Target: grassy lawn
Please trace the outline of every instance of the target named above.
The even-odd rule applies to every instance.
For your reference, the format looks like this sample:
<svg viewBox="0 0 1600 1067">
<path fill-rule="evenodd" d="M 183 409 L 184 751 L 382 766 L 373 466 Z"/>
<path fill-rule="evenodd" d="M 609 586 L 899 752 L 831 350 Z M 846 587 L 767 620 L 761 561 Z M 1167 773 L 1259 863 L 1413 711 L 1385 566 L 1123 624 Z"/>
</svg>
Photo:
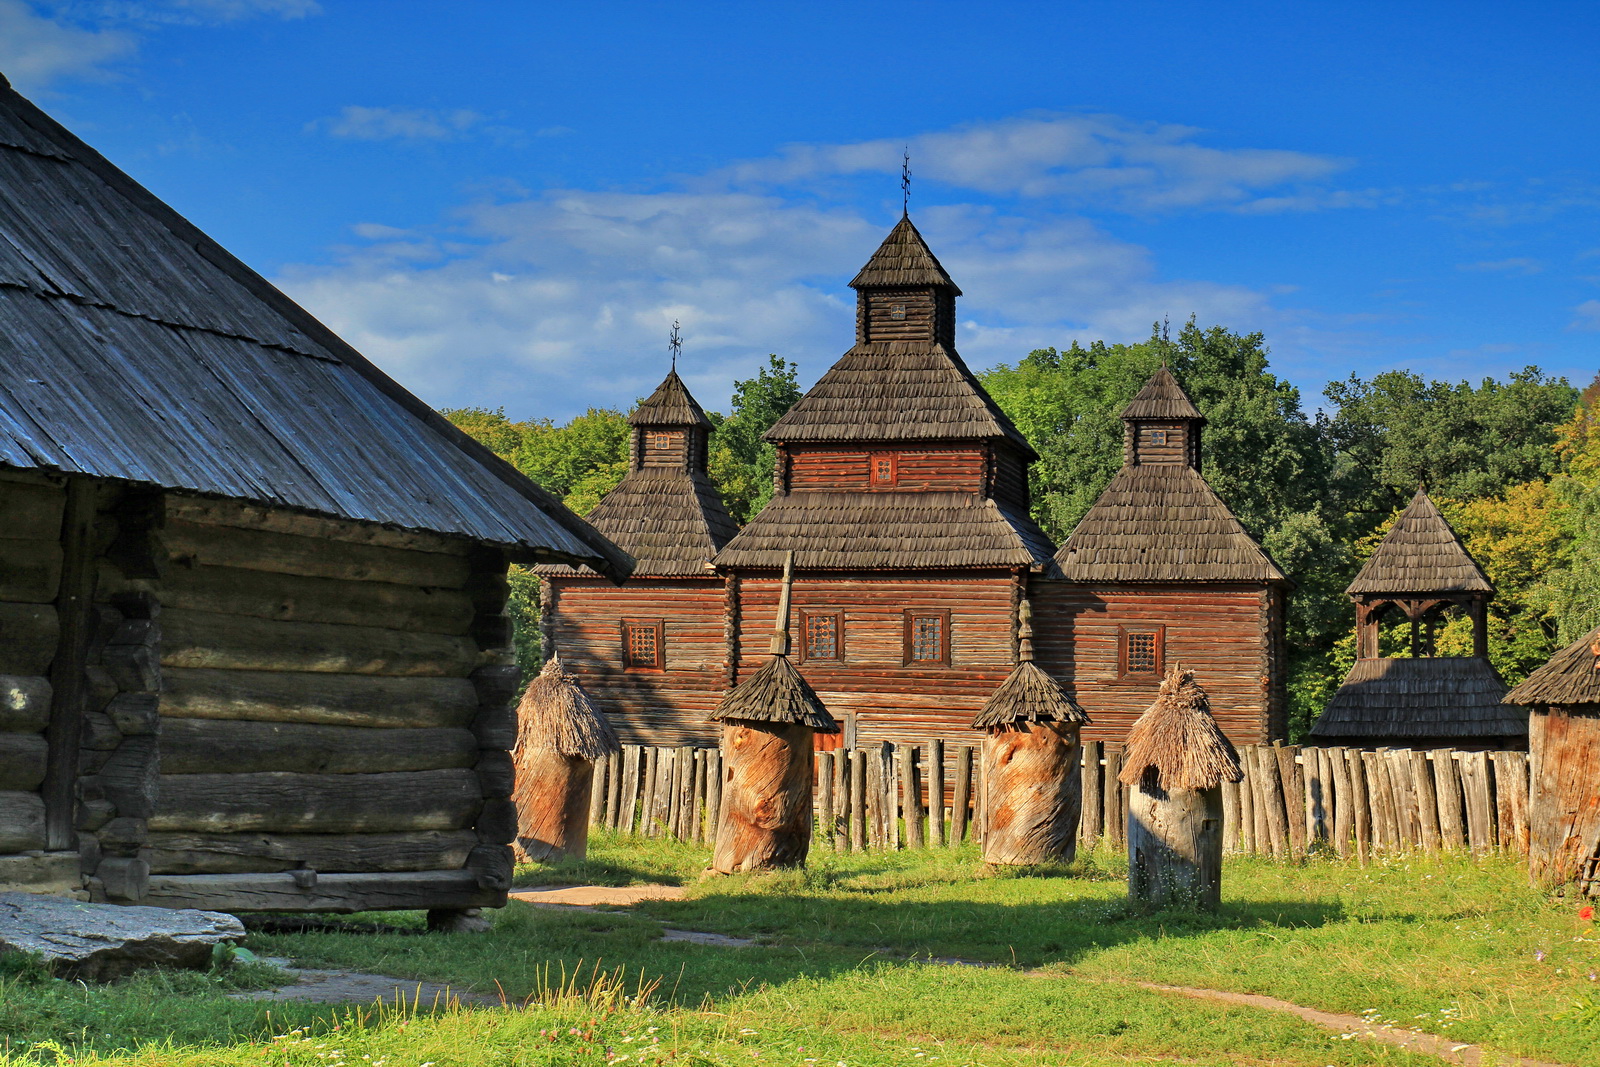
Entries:
<svg viewBox="0 0 1600 1067">
<path fill-rule="evenodd" d="M 1295 866 L 1254 859 L 1233 859 L 1225 870 L 1224 911 L 1214 918 L 1126 909 L 1118 856 L 1100 851 L 1070 868 L 1030 875 L 985 875 L 973 850 L 842 856 L 817 853 L 808 872 L 703 880 L 708 852 L 696 846 L 597 835 L 589 863 L 525 870 L 524 885 L 665 882 L 685 885 L 688 899 L 592 913 L 514 905 L 495 915 L 495 931 L 485 937 L 425 935 L 415 915 L 365 916 L 395 925 L 394 934 L 253 935 L 251 949 L 302 963 L 439 981 L 533 1005 L 529 1010 L 383 1011 L 230 1001 L 229 988 L 273 982 L 269 969 L 252 965 L 218 976 L 154 974 L 102 989 L 43 979 L 19 964 L 0 980 L 0 1065 L 67 1058 L 83 1063 L 445 1065 L 456 1064 L 893 1064 L 1435 1064 L 1439 1060 L 1336 1034 L 1283 1014 L 1200 1001 L 1141 988 L 1146 981 L 1261 993 L 1328 1010 L 1367 1014 L 1511 1053 L 1600 1066 L 1600 926 L 1577 918 L 1577 906 L 1532 892 L 1515 863 L 1415 858 L 1365 867 L 1329 859 Z M 658 940 L 664 926 L 757 938 L 757 948 L 733 949 Z M 952 966 L 929 957 L 997 965 Z"/>
</svg>

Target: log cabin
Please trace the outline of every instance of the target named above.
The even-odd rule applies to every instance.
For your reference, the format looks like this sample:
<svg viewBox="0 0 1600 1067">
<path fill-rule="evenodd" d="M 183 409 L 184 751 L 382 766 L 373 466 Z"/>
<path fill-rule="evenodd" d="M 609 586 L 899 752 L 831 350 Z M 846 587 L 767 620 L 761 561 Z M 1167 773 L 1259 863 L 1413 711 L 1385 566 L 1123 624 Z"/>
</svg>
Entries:
<svg viewBox="0 0 1600 1067">
<path fill-rule="evenodd" d="M 1527 716 L 1502 702 L 1507 688 L 1488 659 L 1487 606 L 1495 589 L 1428 495 L 1420 488 L 1346 591 L 1356 605 L 1357 662 L 1310 731 L 1316 744 L 1355 747 L 1521 749 L 1528 744 Z M 1472 627 L 1473 652 L 1466 656 L 1437 656 L 1435 629 L 1449 613 L 1464 613 Z M 1396 613 L 1409 622 L 1408 656 L 1383 656 L 1380 639 L 1384 618 Z"/>
<path fill-rule="evenodd" d="M 0 80 L 0 888 L 70 894 L 98 901 L 234 911 L 428 909 L 437 919 L 504 902 L 509 881 L 515 677 L 505 613 L 508 562 L 583 564 L 605 579 L 623 579 L 632 560 L 555 500 L 421 403 L 300 307 Z"/>
<path fill-rule="evenodd" d="M 1283 735 L 1283 608 L 1290 584 L 1200 476 L 1200 415 L 1167 370 L 1155 375 L 1124 414 L 1126 466 L 1060 552 L 1031 518 L 1027 471 L 1038 455 L 966 366 L 954 346 L 957 287 L 908 216 L 902 218 L 850 284 L 856 293 L 855 343 L 766 435 L 776 450 L 773 499 L 740 531 L 697 480 L 678 476 L 670 493 L 648 499 L 631 484 L 647 476 L 651 426 L 703 435 L 698 406 L 673 378 L 636 412 L 635 470 L 590 517 L 598 529 L 641 560 L 634 577 L 615 590 L 573 568 L 544 568 L 554 645 L 631 743 L 716 745 L 703 710 L 761 665 L 784 558 L 794 553 L 794 664 L 840 723 L 841 733 L 816 738 L 823 748 L 927 740 L 973 743 L 971 722 L 1019 663 L 1016 617 L 1024 598 L 1033 597 L 1038 660 L 1094 717 L 1084 736 L 1117 742 L 1154 697 L 1168 657 L 1206 664 L 1223 728 L 1241 744 Z M 702 436 L 661 464 L 704 473 Z M 637 629 L 652 652 L 635 658 L 630 649 Z"/>
</svg>

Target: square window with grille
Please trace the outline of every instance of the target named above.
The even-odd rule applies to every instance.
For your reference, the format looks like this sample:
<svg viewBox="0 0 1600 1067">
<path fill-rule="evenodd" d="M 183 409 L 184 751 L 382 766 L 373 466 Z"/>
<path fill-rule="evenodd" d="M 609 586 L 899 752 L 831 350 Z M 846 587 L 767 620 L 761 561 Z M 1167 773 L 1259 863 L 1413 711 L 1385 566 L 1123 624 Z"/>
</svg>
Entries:
<svg viewBox="0 0 1600 1067">
<path fill-rule="evenodd" d="M 946 665 L 949 661 L 949 612 L 908 612 L 906 613 L 905 654 L 906 665 Z"/>
<path fill-rule="evenodd" d="M 897 484 L 897 455 L 893 453 L 873 453 L 869 459 L 870 482 L 872 486 L 893 486 Z"/>
<path fill-rule="evenodd" d="M 902 304 L 892 304 L 890 307 L 890 318 L 893 320 L 904 320 L 906 317 L 906 305 Z"/>
<path fill-rule="evenodd" d="M 803 641 L 802 660 L 829 660 L 836 661 L 842 659 L 842 633 L 840 613 L 818 613 L 802 612 Z"/>
<path fill-rule="evenodd" d="M 1152 430 L 1151 437 L 1152 444 L 1160 446 L 1168 444 L 1168 436 L 1166 430 Z"/>
<path fill-rule="evenodd" d="M 675 432 L 665 431 L 651 431 L 647 437 L 647 447 L 654 452 L 668 452 L 673 450 L 677 447 L 679 435 Z"/>
<path fill-rule="evenodd" d="M 1126 677 L 1158 678 L 1164 670 L 1164 627 L 1135 628 L 1122 628 L 1120 636 L 1120 673 Z"/>
<path fill-rule="evenodd" d="M 623 625 L 623 649 L 625 665 L 630 668 L 660 669 L 663 665 L 664 647 L 662 621 L 625 621 Z"/>
</svg>

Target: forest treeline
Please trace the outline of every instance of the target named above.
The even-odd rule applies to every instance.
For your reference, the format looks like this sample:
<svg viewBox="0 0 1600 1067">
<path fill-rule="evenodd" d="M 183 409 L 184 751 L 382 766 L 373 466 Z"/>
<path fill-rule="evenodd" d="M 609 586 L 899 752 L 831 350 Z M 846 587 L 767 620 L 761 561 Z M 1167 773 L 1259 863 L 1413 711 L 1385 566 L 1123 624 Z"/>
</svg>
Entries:
<svg viewBox="0 0 1600 1067">
<path fill-rule="evenodd" d="M 977 375 L 1042 456 L 1032 472 L 1033 511 L 1038 523 L 1060 544 L 1116 472 L 1122 461 L 1121 409 L 1165 361 L 1206 417 L 1201 458 L 1206 479 L 1296 584 L 1289 615 L 1291 735 L 1298 739 L 1314 720 L 1355 659 L 1353 608 L 1342 592 L 1418 487 L 1425 487 L 1498 589 L 1490 608 L 1490 657 L 1512 685 L 1563 645 L 1600 623 L 1600 376 L 1583 391 L 1532 366 L 1505 379 L 1447 383 L 1402 370 L 1329 383 L 1317 411 L 1308 413 L 1299 390 L 1271 372 L 1264 336 L 1200 327 L 1192 320 L 1173 336 L 1159 326 L 1145 342 L 1042 349 Z M 548 418 L 516 422 L 499 410 L 456 409 L 445 415 L 584 515 L 626 473 L 628 429 L 623 411 L 594 408 L 559 426 Z M 800 396 L 796 366 L 773 354 L 753 378 L 737 381 L 726 415 L 713 411 L 709 469 L 735 519 L 744 523 L 771 495 L 774 452 L 760 437 Z M 1470 653 L 1467 620 L 1446 622 L 1437 639 L 1440 654 Z M 521 611 L 533 611 L 534 585 L 525 576 L 515 584 Z M 537 660 L 528 625 L 518 643 L 527 667 Z M 1397 627 L 1385 640 L 1397 649 L 1403 636 Z"/>
</svg>

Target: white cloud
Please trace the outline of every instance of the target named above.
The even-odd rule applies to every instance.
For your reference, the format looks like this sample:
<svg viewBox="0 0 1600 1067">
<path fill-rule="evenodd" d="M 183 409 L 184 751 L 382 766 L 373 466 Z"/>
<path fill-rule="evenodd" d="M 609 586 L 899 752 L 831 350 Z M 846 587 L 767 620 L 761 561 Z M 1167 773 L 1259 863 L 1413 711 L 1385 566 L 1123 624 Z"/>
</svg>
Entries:
<svg viewBox="0 0 1600 1067">
<path fill-rule="evenodd" d="M 24 94 L 39 93 L 63 78 L 93 75 L 106 63 L 132 53 L 138 44 L 134 36 L 119 30 L 89 28 L 44 16 L 23 0 L 0 0 L 0 70 Z"/>
<path fill-rule="evenodd" d="M 1336 158 L 1283 150 L 1213 148 L 1197 142 L 1201 130 L 1181 125 L 1136 122 L 1109 114 L 1034 114 L 913 136 L 906 141 L 885 139 L 841 145 L 793 145 L 771 158 L 742 162 L 708 177 L 741 185 L 790 185 L 865 173 L 893 174 L 900 169 L 903 148 L 909 147 L 914 177 L 993 195 L 1062 199 L 1143 212 L 1193 208 L 1246 207 L 1277 189 L 1276 200 L 1288 204 L 1283 189 L 1326 178 L 1348 164 Z"/>
<path fill-rule="evenodd" d="M 1573 309 L 1577 317 L 1569 325 L 1569 329 L 1587 331 L 1600 331 L 1600 300 L 1592 299 L 1581 303 Z"/>
<path fill-rule="evenodd" d="M 345 106 L 337 116 L 318 119 L 306 125 L 307 132 L 323 132 L 335 138 L 358 140 L 450 141 L 465 137 L 486 120 L 484 115 L 468 109 L 445 109 L 353 106 Z"/>
</svg>

